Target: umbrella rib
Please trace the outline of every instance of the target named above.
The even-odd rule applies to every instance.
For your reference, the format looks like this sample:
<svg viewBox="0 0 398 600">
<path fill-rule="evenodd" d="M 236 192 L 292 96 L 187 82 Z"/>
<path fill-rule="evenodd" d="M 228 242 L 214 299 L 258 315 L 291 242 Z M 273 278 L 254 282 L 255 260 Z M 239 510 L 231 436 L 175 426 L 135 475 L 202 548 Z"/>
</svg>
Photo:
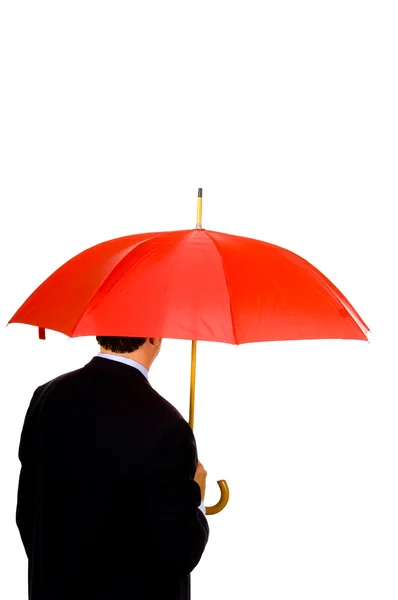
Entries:
<svg viewBox="0 0 398 600">
<path fill-rule="evenodd" d="M 73 328 L 69 337 L 73 337 L 73 335 L 80 323 L 84 316 L 87 309 L 104 286 L 109 278 L 113 273 L 127 257 L 139 247 L 143 244 L 156 238 L 160 236 L 165 232 L 156 232 L 152 236 L 145 239 L 138 243 L 133 249 L 129 250 L 126 254 L 112 269 L 107 275 L 99 287 L 98 287 L 85 305 L 78 320 L 76 322 Z"/>
<path fill-rule="evenodd" d="M 332 293 L 334 298 L 336 298 L 342 307 L 346 311 L 357 326 L 362 332 L 367 340 L 367 332 L 371 332 L 369 328 L 341 291 L 320 271 L 313 265 L 304 259 L 307 266 L 310 270 L 317 278 L 326 289 Z"/>
<path fill-rule="evenodd" d="M 173 270 L 176 263 L 178 257 L 181 253 L 183 249 L 184 243 L 188 241 L 185 237 L 181 239 L 173 250 L 173 257 L 168 271 L 168 275 L 166 279 L 166 283 L 163 292 L 165 300 L 166 298 L 166 291 L 168 288 L 170 281 L 170 276 Z M 159 305 L 159 310 L 155 322 L 159 323 L 159 319 L 162 307 L 163 309 L 163 313 L 162 317 L 164 321 L 165 309 L 163 305 Z"/>
<path fill-rule="evenodd" d="M 235 344 L 239 344 L 238 343 L 236 332 L 236 325 L 234 321 L 233 313 L 232 308 L 232 301 L 228 283 L 228 279 L 227 277 L 224 259 L 219 246 L 207 230 L 203 230 L 212 241 L 220 257 L 223 266 L 223 270 L 229 301 L 230 312 L 231 316 L 231 321 L 233 333 L 234 341 L 235 339 Z"/>
</svg>

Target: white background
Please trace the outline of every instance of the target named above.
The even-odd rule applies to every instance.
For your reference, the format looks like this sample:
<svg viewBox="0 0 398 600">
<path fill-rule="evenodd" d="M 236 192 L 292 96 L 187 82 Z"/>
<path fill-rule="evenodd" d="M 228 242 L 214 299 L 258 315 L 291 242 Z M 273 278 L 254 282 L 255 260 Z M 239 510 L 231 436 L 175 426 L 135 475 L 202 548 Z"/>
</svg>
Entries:
<svg viewBox="0 0 398 600">
<path fill-rule="evenodd" d="M 397 367 L 396 201 L 398 144 L 397 23 L 394 1 L 276 2 L 37 2 L 3 2 L 0 17 L 1 286 L 0 517 L 0 597 L 9 600 L 27 599 L 27 563 L 14 521 L 19 466 L 17 452 L 24 415 L 35 387 L 58 374 L 83 365 L 98 351 L 94 338 L 72 339 L 50 332 L 46 342 L 38 341 L 36 328 L 5 324 L 35 287 L 67 259 L 97 242 L 132 233 L 195 227 L 197 187 L 203 187 L 203 223 L 206 228 L 263 239 L 299 253 L 327 275 L 350 300 L 372 331 L 371 342 L 345 341 L 277 342 L 242 346 L 202 343 L 198 346 L 196 434 L 200 458 L 208 470 L 207 505 L 218 501 L 217 479 L 227 479 L 232 495 L 225 511 L 209 518 L 211 534 L 204 556 L 192 575 L 193 600 L 228 598 L 335 600 L 398 598 Z M 190 342 L 167 340 L 151 373 L 151 383 L 188 418 Z"/>
</svg>

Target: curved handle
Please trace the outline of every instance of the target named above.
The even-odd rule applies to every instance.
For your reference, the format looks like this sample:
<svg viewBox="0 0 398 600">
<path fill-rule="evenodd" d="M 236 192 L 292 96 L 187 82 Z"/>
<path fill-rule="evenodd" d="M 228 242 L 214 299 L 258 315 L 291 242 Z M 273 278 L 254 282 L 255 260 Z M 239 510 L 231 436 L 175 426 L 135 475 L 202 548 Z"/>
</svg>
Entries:
<svg viewBox="0 0 398 600">
<path fill-rule="evenodd" d="M 214 505 L 209 507 L 205 507 L 206 515 L 212 515 L 218 513 L 224 509 L 228 502 L 229 498 L 229 488 L 227 482 L 224 480 L 218 480 L 217 483 L 220 489 L 221 495 L 220 500 Z"/>
</svg>

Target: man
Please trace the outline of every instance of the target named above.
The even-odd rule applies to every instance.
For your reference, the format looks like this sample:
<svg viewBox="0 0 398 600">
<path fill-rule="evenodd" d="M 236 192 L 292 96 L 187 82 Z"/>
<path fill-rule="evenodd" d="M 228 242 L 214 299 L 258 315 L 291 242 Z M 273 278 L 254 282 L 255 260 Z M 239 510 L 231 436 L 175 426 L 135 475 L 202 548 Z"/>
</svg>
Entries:
<svg viewBox="0 0 398 600">
<path fill-rule="evenodd" d="M 208 540 L 209 529 L 203 504 L 207 473 L 198 461 L 195 439 L 191 428 L 178 411 L 152 388 L 148 381 L 148 372 L 161 347 L 161 338 L 97 337 L 101 352 L 81 369 L 62 375 L 38 388 L 33 395 L 22 430 L 19 457 L 22 465 L 18 492 L 17 523 L 28 558 L 29 600 L 190 600 L 190 573 L 199 562 Z"/>
</svg>

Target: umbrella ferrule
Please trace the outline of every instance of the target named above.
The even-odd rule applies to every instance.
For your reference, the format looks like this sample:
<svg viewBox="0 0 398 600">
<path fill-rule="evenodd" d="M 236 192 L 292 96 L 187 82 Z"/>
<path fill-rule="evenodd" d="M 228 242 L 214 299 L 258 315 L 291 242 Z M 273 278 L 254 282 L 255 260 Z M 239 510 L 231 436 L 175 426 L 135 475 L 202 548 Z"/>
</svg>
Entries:
<svg viewBox="0 0 398 600">
<path fill-rule="evenodd" d="M 199 188 L 198 190 L 197 209 L 196 228 L 201 229 L 202 229 L 202 188 Z"/>
</svg>

